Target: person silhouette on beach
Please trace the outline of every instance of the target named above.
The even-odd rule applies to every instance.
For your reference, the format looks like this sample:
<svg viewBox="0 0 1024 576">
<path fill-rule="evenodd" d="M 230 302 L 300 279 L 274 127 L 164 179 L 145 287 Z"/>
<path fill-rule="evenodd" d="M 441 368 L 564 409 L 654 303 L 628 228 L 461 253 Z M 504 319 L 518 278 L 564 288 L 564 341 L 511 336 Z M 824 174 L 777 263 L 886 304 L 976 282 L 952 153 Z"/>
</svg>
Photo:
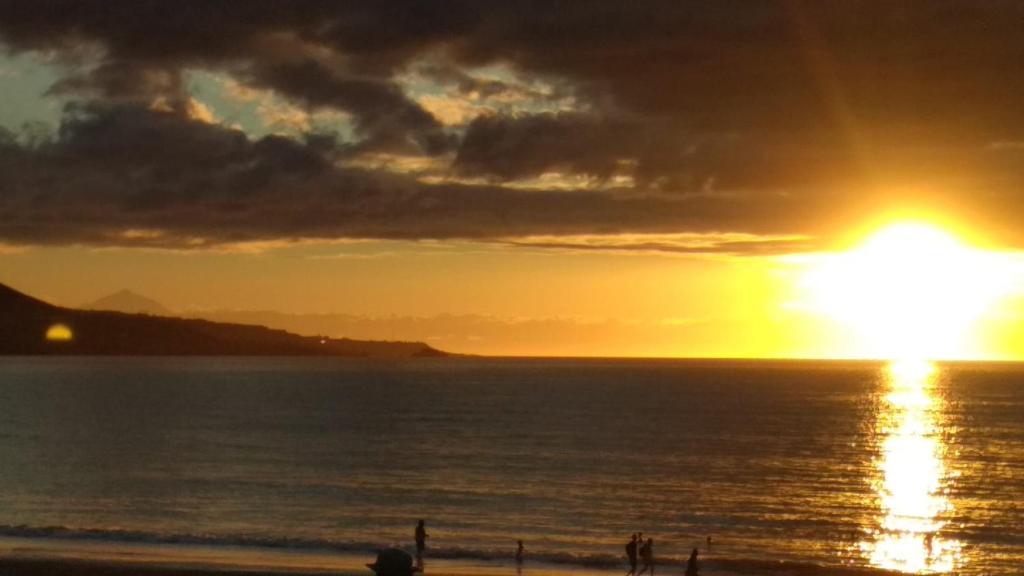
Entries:
<svg viewBox="0 0 1024 576">
<path fill-rule="evenodd" d="M 524 545 L 522 540 L 517 540 L 517 549 L 515 554 L 516 570 L 516 576 L 522 576 L 523 563 L 525 551 Z"/>
<path fill-rule="evenodd" d="M 633 533 L 630 542 L 625 547 L 628 560 L 630 565 L 630 569 L 626 574 L 626 576 L 633 576 L 636 574 L 638 559 L 638 541 L 637 543 L 638 535 Z"/>
<path fill-rule="evenodd" d="M 415 538 L 417 557 L 421 557 L 425 548 L 425 541 L 428 536 L 425 530 L 424 520 L 420 519 L 416 527 L 414 536 Z"/>
<path fill-rule="evenodd" d="M 698 576 L 699 571 L 698 562 L 698 549 L 694 547 L 687 562 L 687 568 L 686 566 L 685 576 Z"/>
<path fill-rule="evenodd" d="M 649 571 L 651 576 L 654 576 L 655 571 L 655 567 L 653 553 L 653 538 L 649 538 L 641 544 L 639 552 L 643 565 L 638 575 Z"/>
</svg>

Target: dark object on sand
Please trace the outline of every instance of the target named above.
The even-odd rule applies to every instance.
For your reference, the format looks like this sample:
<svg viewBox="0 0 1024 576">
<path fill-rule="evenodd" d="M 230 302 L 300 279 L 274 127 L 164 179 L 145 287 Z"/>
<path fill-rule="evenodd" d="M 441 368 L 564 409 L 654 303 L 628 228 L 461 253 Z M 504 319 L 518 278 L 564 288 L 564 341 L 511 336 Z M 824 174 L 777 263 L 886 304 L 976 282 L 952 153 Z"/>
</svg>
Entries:
<svg viewBox="0 0 1024 576">
<path fill-rule="evenodd" d="M 687 563 L 685 574 L 687 576 L 697 576 L 699 572 L 698 563 L 698 548 L 693 548 L 693 549 Z"/>
<path fill-rule="evenodd" d="M 525 552 L 524 545 L 522 540 L 518 540 L 518 545 L 515 557 L 517 564 L 522 564 L 524 555 Z"/>
<path fill-rule="evenodd" d="M 367 565 L 378 576 L 410 576 L 420 569 L 413 566 L 413 559 L 409 554 L 399 549 L 391 548 L 379 551 L 375 562 Z"/>
</svg>

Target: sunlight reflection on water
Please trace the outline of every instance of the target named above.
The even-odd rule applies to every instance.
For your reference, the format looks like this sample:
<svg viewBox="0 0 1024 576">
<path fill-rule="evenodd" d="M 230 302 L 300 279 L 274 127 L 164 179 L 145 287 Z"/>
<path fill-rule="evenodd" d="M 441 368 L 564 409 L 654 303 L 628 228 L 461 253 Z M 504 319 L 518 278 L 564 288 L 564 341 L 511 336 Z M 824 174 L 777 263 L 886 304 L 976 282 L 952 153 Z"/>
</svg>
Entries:
<svg viewBox="0 0 1024 576">
<path fill-rule="evenodd" d="M 876 465 L 877 475 L 874 482 L 881 506 L 878 528 L 860 546 L 873 566 L 910 573 L 950 572 L 961 563 L 961 543 L 942 535 L 942 530 L 952 509 L 948 494 L 953 475 L 945 467 L 946 448 L 942 436 L 942 414 L 945 400 L 935 390 L 937 367 L 925 362 L 895 362 L 888 367 L 886 382 L 887 387 L 876 426 L 880 439 L 880 453 Z"/>
</svg>

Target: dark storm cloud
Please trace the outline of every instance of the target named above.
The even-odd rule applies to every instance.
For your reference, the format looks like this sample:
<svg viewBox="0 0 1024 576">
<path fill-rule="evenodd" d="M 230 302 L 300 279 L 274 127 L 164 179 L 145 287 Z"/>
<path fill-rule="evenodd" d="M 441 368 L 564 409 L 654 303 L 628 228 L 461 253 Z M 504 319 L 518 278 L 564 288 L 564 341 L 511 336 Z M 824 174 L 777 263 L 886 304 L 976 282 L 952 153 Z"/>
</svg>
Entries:
<svg viewBox="0 0 1024 576">
<path fill-rule="evenodd" d="M 360 148 L 413 153 L 420 150 L 428 154 L 436 154 L 448 150 L 455 144 L 454 137 L 444 132 L 436 119 L 406 97 L 397 86 L 390 82 L 377 79 L 335 77 L 330 70 L 313 60 L 307 60 L 302 62 L 259 67 L 252 78 L 257 85 L 264 85 L 296 99 L 311 108 L 330 107 L 355 112 L 356 129 L 364 139 Z"/>
<path fill-rule="evenodd" d="M 861 178 L 850 153 L 842 147 L 817 147 L 805 145 L 786 132 L 701 134 L 689 132 L 672 123 L 592 114 L 565 113 L 521 116 L 493 115 L 478 117 L 468 127 L 452 166 L 459 173 L 502 181 L 536 177 L 546 173 L 582 174 L 605 181 L 616 175 L 634 178 L 641 191 L 653 189 L 673 193 L 768 189 L 805 192 L 816 184 L 827 181 L 850 184 Z"/>
<path fill-rule="evenodd" d="M 540 89 L 516 79 L 502 80 L 472 75 L 452 64 L 429 63 L 415 66 L 416 72 L 443 85 L 454 87 L 461 97 L 486 101 L 490 99 L 511 101 L 526 100 L 543 104 L 556 104 L 561 99 L 574 97 L 573 91 L 565 86 L 557 84 Z"/>
<path fill-rule="evenodd" d="M 187 68 L 207 68 L 230 71 L 259 87 L 267 87 L 310 108 L 334 108 L 352 114 L 364 148 L 407 153 L 411 147 L 432 155 L 450 149 L 452 141 L 432 116 L 406 97 L 390 77 L 394 67 L 415 52 L 415 35 L 397 39 L 394 27 L 382 34 L 386 12 L 368 14 L 363 8 L 337 5 L 325 10 L 325 3 L 311 2 L 121 2 L 108 2 L 45 2 L 32 8 L 20 2 L 0 2 L 0 36 L 14 49 L 57 50 L 66 62 L 79 63 L 78 71 L 54 87 L 53 92 L 97 94 L 105 100 L 144 103 L 160 95 L 168 105 L 182 108 L 187 101 L 181 74 Z M 368 45 L 380 44 L 380 50 L 340 50 L 350 42 L 351 35 L 342 32 L 351 28 L 353 21 L 369 27 L 361 33 L 378 39 Z M 98 50 L 104 54 L 98 67 L 78 60 L 78 53 Z M 344 54 L 344 65 L 335 57 Z"/>
<path fill-rule="evenodd" d="M 79 243 L 189 248 L 281 239 L 359 237 L 404 239 L 433 238 L 489 239 L 545 234 L 575 234 L 644 232 L 667 233 L 681 229 L 711 232 L 725 227 L 780 234 L 793 226 L 785 198 L 749 201 L 761 204 L 752 214 L 747 203 L 706 196 L 681 199 L 621 197 L 613 193 L 517 191 L 498 186 L 426 185 L 405 176 L 335 166 L 333 142 L 316 139 L 300 142 L 272 135 L 255 141 L 235 130 L 183 118 L 176 114 L 135 107 L 90 105 L 71 108 L 56 138 L 28 145 L 9 133 L 0 138 L 0 184 L 6 192 L 0 199 L 0 242 L 37 244 Z M 722 250 L 744 252 L 739 244 Z"/>
<path fill-rule="evenodd" d="M 161 68 L 145 64 L 122 62 L 105 62 L 88 71 L 72 74 L 54 84 L 49 90 L 49 94 L 54 95 L 99 97 L 107 101 L 138 102 L 152 102 L 159 98 L 169 98 L 168 104 L 182 105 L 187 99 L 187 95 L 181 74 L 174 68 Z"/>
<path fill-rule="evenodd" d="M 192 237 L 212 242 L 299 237 L 498 237 L 510 235 L 696 231 L 819 234 L 831 222 L 905 204 L 950 206 L 993 226 L 1013 226 L 1008 215 L 1021 207 L 1021 147 L 1024 137 L 1023 10 L 1017 1 L 783 1 L 509 2 L 125 1 L 0 0 L 0 38 L 12 51 L 47 50 L 67 65 L 70 73 L 51 91 L 91 101 L 70 115 L 54 141 L 30 147 L 7 138 L 0 157 L 4 240 L 115 243 L 118 230 L 158 228 L 170 231 L 166 237 L 131 240 L 173 243 Z M 334 145 L 278 138 L 251 141 L 240 133 L 188 121 L 182 75 L 188 69 L 220 70 L 251 86 L 267 88 L 309 109 L 339 109 L 352 114 L 357 140 Z M 434 62 L 431 75 L 455 84 L 462 94 L 500 95 L 510 90 L 509 83 L 466 75 L 466 67 L 503 63 L 523 78 L 543 80 L 572 95 L 577 109 L 558 114 L 520 114 L 479 117 L 460 134 L 451 133 L 401 89 L 400 74 L 424 62 Z M 336 160 L 369 151 L 454 156 L 450 175 L 481 178 L 488 186 L 427 185 L 393 174 L 337 168 Z M 503 185 L 553 172 L 615 182 L 615 176 L 630 176 L 635 187 L 602 192 L 516 191 Z M 177 113 L 146 112 L 157 97 Z"/>
<path fill-rule="evenodd" d="M 336 102 L 315 74 L 284 75 L 278 83 L 264 65 L 272 67 L 302 54 L 297 43 L 339 56 L 345 73 L 388 79 L 401 67 L 430 50 L 443 50 L 456 63 L 485 64 L 507 61 L 527 72 L 575 81 L 585 97 L 643 115 L 686 120 L 690 130 L 734 131 L 768 126 L 805 131 L 819 124 L 842 127 L 841 107 L 870 125 L 883 120 L 895 122 L 891 129 L 967 124 L 971 131 L 1021 123 L 1024 113 L 1009 105 L 1024 87 L 1024 78 L 1016 73 L 1024 48 L 1019 32 L 1023 16 L 1018 1 L 973 2 L 933 0 L 910 2 L 679 2 L 675 0 L 639 2 L 369 2 L 45 1 L 4 0 L 0 5 L 0 33 L 14 48 L 72 48 L 93 41 L 105 47 L 108 62 L 168 68 L 245 65 L 284 93 L 313 102 Z M 281 38 L 294 40 L 293 55 L 280 53 L 289 46 Z"/>
<path fill-rule="evenodd" d="M 469 124 L 453 166 L 464 174 L 479 176 L 492 176 L 504 181 L 533 177 L 552 171 L 587 174 L 607 179 L 618 171 L 620 162 L 636 155 L 636 130 L 622 124 L 576 114 L 540 114 L 523 117 L 483 116 Z"/>
</svg>

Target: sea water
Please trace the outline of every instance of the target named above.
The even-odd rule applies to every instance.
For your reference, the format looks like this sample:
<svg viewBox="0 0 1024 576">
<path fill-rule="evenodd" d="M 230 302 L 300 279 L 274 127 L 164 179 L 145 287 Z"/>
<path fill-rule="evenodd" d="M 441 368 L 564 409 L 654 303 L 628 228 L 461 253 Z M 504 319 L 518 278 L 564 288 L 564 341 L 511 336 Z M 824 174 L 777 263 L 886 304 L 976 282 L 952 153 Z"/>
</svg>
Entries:
<svg viewBox="0 0 1024 576">
<path fill-rule="evenodd" d="M 480 359 L 464 358 L 391 361 L 264 358 L 5 358 L 0 361 L 0 536 L 21 541 L 229 548 L 239 554 L 283 550 L 320 555 L 364 553 L 389 545 L 410 549 L 416 520 L 427 522 L 427 573 L 432 558 L 511 563 L 517 540 L 524 540 L 530 565 L 625 571 L 624 545 L 635 531 L 652 538 L 660 573 L 680 572 L 691 549 L 698 548 L 706 570 L 745 573 L 780 568 L 824 573 L 893 570 L 915 573 L 1018 574 L 1024 560 L 1024 366 L 1011 364 L 886 365 L 882 363 Z"/>
</svg>

